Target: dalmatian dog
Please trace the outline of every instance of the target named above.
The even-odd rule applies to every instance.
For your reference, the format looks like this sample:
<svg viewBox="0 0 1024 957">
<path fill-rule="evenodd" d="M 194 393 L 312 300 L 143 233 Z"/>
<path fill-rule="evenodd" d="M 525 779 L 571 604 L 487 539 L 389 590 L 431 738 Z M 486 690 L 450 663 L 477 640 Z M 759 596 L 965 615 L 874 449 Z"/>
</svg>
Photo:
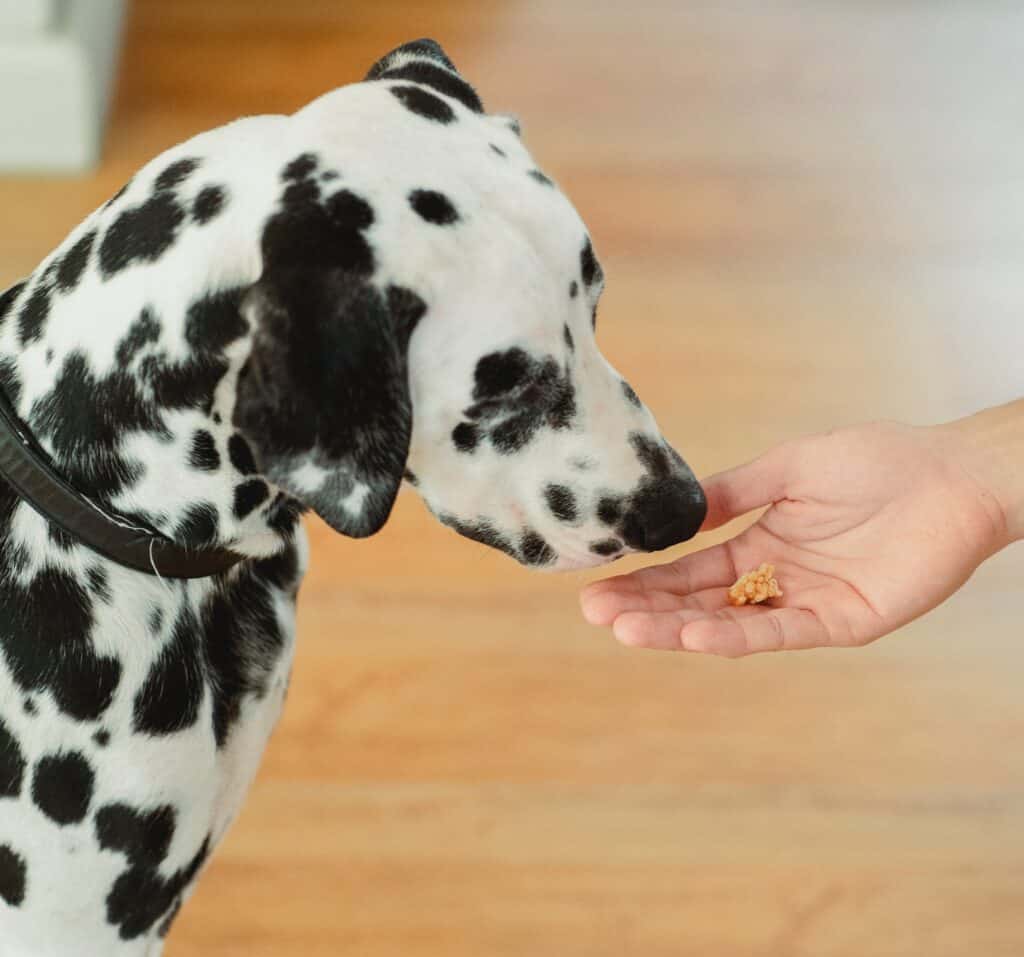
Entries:
<svg viewBox="0 0 1024 957">
<path fill-rule="evenodd" d="M 152 569 L 133 563 L 52 515 L 30 481 L 0 480 L 0 952 L 6 957 L 153 957 L 216 844 L 237 814 L 283 703 L 293 652 L 293 610 L 307 552 L 299 515 L 311 509 L 344 536 L 367 537 L 383 526 L 404 480 L 451 529 L 538 569 L 576 569 L 680 543 L 698 531 L 706 509 L 700 486 L 635 393 L 597 351 L 593 324 L 604 278 L 585 226 L 569 201 L 531 159 L 513 119 L 489 114 L 437 43 L 420 39 L 389 53 L 360 82 L 329 92 L 292 116 L 254 116 L 197 136 L 154 159 L 23 281 L 0 296 L 0 391 L 17 426 L 16 453 L 33 446 L 94 521 L 111 533 L 131 529 L 151 544 Z M 191 557 L 182 569 L 157 563 L 153 543 Z"/>
</svg>

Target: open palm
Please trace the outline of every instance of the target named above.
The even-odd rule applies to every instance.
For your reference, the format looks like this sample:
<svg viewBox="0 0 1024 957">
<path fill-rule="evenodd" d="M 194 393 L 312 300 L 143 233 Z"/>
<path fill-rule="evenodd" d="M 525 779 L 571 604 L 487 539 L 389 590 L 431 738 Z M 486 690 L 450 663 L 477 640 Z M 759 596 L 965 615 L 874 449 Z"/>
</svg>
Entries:
<svg viewBox="0 0 1024 957">
<path fill-rule="evenodd" d="M 705 484 L 709 505 L 705 532 L 753 509 L 769 506 L 758 520 L 735 538 L 672 562 L 590 584 L 581 596 L 584 615 L 592 624 L 612 626 L 616 638 L 632 646 L 707 652 L 735 656 L 762 651 L 865 644 L 924 614 L 959 589 L 981 562 L 1006 544 L 1005 520 L 996 502 L 961 465 L 954 438 L 946 431 L 880 423 L 787 442 L 749 464 L 710 478 Z M 767 605 L 733 607 L 728 604 L 727 589 L 739 576 L 766 561 L 772 563 L 784 594 Z"/>
</svg>

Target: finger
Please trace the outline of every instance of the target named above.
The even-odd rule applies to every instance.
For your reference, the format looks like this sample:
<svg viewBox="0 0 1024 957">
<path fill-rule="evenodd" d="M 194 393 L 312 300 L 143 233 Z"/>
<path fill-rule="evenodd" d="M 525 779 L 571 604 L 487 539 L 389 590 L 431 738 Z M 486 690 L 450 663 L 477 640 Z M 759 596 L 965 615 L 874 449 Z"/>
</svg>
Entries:
<svg viewBox="0 0 1024 957">
<path fill-rule="evenodd" d="M 621 614 L 634 611 L 665 612 L 680 610 L 695 610 L 710 613 L 728 605 L 728 588 L 718 587 L 704 590 L 685 595 L 659 590 L 637 590 L 633 589 L 585 591 L 581 597 L 581 606 L 585 619 L 592 625 L 608 626 Z"/>
<path fill-rule="evenodd" d="M 737 578 L 736 569 L 728 545 L 724 543 L 682 557 L 672 562 L 646 567 L 624 575 L 612 577 L 587 585 L 582 594 L 585 605 L 598 596 L 613 593 L 620 595 L 634 595 L 649 591 L 661 591 L 685 595 L 709 588 L 730 586 Z M 607 624 L 603 621 L 594 623 Z"/>
<path fill-rule="evenodd" d="M 629 646 L 660 650 L 681 650 L 730 657 L 740 657 L 759 652 L 807 649 L 832 645 L 828 632 L 814 614 L 804 609 L 788 608 L 769 609 L 745 606 L 725 609 L 713 614 L 697 610 L 679 610 L 667 613 L 629 612 L 620 615 L 613 624 L 613 633 L 620 642 Z"/>
<path fill-rule="evenodd" d="M 770 450 L 747 464 L 713 475 L 702 483 L 708 503 L 708 512 L 700 531 L 709 531 L 739 516 L 758 508 L 769 505 L 786 497 L 786 487 L 791 473 L 794 454 L 794 443 L 785 443 Z"/>
<path fill-rule="evenodd" d="M 627 612 L 618 616 L 611 625 L 615 638 L 622 644 L 630 647 L 657 650 L 683 650 L 680 634 L 685 626 L 707 616 L 703 612 L 691 610 L 678 610 L 673 612 L 663 613 L 641 612 Z"/>
<path fill-rule="evenodd" d="M 709 618 L 709 611 L 697 608 L 688 608 L 665 612 L 628 611 L 618 616 L 612 624 L 613 634 L 620 643 L 633 647 L 660 650 L 686 650 L 682 638 L 687 628 Z M 746 607 L 736 609 L 739 617 L 756 613 L 757 609 Z"/>
<path fill-rule="evenodd" d="M 832 645 L 828 631 L 816 615 L 805 609 L 792 608 L 748 609 L 752 614 L 737 614 L 745 609 L 725 609 L 711 617 L 693 618 L 686 622 L 680 632 L 679 643 L 684 650 L 730 657 L 739 657 L 760 652 L 807 649 Z"/>
</svg>

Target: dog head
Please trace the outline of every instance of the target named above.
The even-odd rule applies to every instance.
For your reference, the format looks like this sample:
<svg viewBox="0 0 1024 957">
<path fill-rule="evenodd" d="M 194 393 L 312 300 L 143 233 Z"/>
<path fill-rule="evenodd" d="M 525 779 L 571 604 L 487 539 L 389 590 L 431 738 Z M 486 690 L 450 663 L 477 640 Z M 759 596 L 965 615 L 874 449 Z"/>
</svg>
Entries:
<svg viewBox="0 0 1024 957">
<path fill-rule="evenodd" d="M 705 515 L 704 493 L 681 457 L 665 442 L 647 408 L 598 351 L 593 326 L 604 277 L 586 228 L 572 205 L 529 156 L 513 119 L 485 114 L 479 99 L 438 45 L 423 39 L 396 49 L 371 69 L 366 82 L 329 93 L 293 117 L 297 149 L 282 166 L 280 199 L 262 234 L 263 273 L 242 306 L 254 329 L 252 354 L 239 377 L 235 421 L 256 446 L 264 474 L 346 535 L 369 536 L 385 523 L 404 475 L 440 520 L 467 537 L 505 551 L 525 564 L 555 568 L 586 567 L 630 552 L 662 549 L 695 535 Z"/>
</svg>

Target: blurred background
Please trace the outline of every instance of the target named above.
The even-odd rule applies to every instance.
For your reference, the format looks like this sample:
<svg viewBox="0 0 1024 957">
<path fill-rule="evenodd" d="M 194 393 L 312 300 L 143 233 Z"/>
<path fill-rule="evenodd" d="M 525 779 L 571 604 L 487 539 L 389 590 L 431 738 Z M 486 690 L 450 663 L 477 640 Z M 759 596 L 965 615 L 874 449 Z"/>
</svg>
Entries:
<svg viewBox="0 0 1024 957">
<path fill-rule="evenodd" d="M 726 661 L 629 651 L 579 619 L 576 592 L 592 575 L 537 576 L 438 527 L 409 495 L 381 534 L 363 543 L 343 539 L 312 522 L 312 569 L 300 599 L 298 655 L 288 705 L 247 805 L 170 936 L 169 957 L 528 955 L 532 957 L 854 957 L 892 955 L 1019 957 L 1024 951 L 1024 719 L 1021 549 L 998 555 L 952 601 L 920 622 L 866 649 Z M 325 0 L 136 0 L 128 4 L 105 137 L 94 169 L 71 176 L 25 172 L 0 177 L 0 288 L 24 274 L 144 162 L 181 139 L 244 114 L 293 111 L 328 88 L 360 79 L 373 61 L 404 39 L 436 37 L 493 110 L 519 114 L 528 146 L 581 210 L 609 278 L 598 333 L 606 354 L 639 391 L 699 475 L 737 464 L 788 437 L 877 417 L 934 423 L 1024 394 L 1024 6 L 1007 0 L 772 0 L 378 0 L 374 4 Z M 87 106 L 102 118 L 102 69 L 81 74 L 100 92 Z M 10 27 L 0 40 L 0 64 L 24 43 Z"/>
</svg>

